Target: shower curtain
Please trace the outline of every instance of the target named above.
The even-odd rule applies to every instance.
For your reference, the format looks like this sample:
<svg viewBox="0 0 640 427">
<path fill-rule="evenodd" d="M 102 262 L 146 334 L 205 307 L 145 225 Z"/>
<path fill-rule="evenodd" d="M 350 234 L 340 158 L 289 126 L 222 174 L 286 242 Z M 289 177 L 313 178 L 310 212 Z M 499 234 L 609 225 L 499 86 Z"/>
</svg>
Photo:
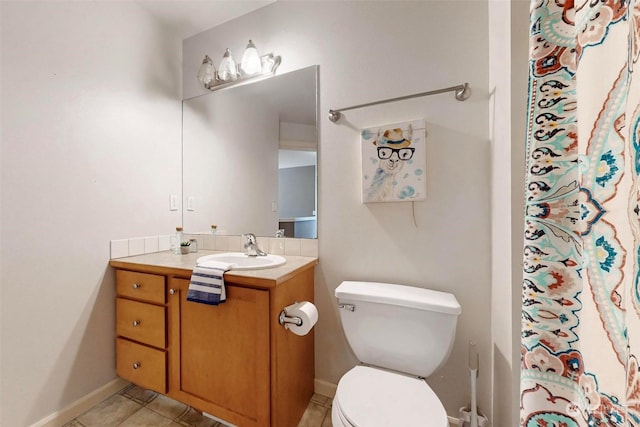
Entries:
<svg viewBox="0 0 640 427">
<path fill-rule="evenodd" d="M 528 427 L 617 426 L 640 426 L 640 178 L 640 84 L 637 73 L 640 44 L 640 1 L 582 0 L 533 0 L 531 4 L 528 131 L 521 358 L 520 425 Z"/>
</svg>

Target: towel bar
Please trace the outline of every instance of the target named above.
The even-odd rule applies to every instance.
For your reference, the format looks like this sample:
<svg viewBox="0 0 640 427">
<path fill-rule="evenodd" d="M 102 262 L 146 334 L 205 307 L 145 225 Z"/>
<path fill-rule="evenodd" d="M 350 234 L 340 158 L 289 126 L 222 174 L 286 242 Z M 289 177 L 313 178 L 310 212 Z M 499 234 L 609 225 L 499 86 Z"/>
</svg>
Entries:
<svg viewBox="0 0 640 427">
<path fill-rule="evenodd" d="M 382 104 L 385 103 L 411 99 L 414 98 L 455 91 L 455 99 L 459 101 L 464 101 L 470 97 L 470 91 L 468 83 L 459 85 L 415 94 L 389 99 L 371 102 L 343 108 L 329 110 L 329 118 L 331 122 L 337 122 L 342 116 L 341 112 L 354 109 Z"/>
</svg>

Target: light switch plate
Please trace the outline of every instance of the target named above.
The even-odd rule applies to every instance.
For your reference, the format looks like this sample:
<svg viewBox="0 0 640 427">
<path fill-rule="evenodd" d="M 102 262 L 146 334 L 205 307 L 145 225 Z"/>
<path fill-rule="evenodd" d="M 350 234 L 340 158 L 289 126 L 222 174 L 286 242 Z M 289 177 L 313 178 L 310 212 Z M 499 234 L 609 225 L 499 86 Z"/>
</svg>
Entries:
<svg viewBox="0 0 640 427">
<path fill-rule="evenodd" d="M 173 211 L 177 211 L 178 209 L 178 199 L 177 195 L 170 195 L 170 210 Z"/>
</svg>

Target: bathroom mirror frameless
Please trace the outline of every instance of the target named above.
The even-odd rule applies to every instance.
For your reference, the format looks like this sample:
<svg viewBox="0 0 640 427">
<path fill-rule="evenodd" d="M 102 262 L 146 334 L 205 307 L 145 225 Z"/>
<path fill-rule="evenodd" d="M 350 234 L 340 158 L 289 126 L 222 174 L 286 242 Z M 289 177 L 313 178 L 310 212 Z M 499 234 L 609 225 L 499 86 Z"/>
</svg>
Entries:
<svg viewBox="0 0 640 427">
<path fill-rule="evenodd" d="M 260 236 L 275 236 L 278 230 L 285 229 L 285 237 L 317 238 L 317 65 L 303 69 L 191 98 L 183 101 L 183 227 L 186 233 L 209 233 L 213 224 L 217 225 L 218 234 L 237 235 L 250 232 Z"/>
</svg>

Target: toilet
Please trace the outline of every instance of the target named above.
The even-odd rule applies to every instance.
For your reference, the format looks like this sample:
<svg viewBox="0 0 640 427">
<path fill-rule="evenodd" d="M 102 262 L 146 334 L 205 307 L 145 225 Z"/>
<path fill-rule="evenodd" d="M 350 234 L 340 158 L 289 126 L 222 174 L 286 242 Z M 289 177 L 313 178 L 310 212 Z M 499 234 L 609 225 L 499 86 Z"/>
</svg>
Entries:
<svg viewBox="0 0 640 427">
<path fill-rule="evenodd" d="M 424 379 L 444 364 L 450 353 L 454 342 L 457 319 L 462 309 L 453 294 L 409 286 L 372 282 L 343 281 L 335 290 L 342 324 L 347 339 L 360 364 L 349 371 L 340 379 L 332 405 L 332 422 L 334 427 L 449 427 L 447 415 L 443 405 Z"/>
</svg>

